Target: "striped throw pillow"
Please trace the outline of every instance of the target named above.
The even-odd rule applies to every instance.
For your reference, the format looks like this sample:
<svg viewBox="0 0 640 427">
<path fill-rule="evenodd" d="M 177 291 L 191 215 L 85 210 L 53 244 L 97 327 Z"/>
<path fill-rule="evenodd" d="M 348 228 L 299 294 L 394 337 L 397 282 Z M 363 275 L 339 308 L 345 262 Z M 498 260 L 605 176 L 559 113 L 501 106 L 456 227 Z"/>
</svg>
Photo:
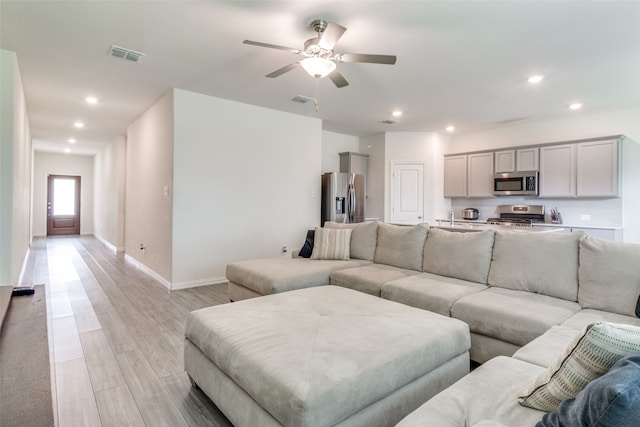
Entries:
<svg viewBox="0 0 640 427">
<path fill-rule="evenodd" d="M 640 351 L 640 327 L 604 322 L 596 322 L 587 326 L 583 331 L 567 348 L 560 359 L 539 376 L 534 383 L 519 399 L 521 405 L 549 412 L 557 410 L 560 403 L 567 399 L 573 398 L 591 381 L 607 373 L 618 360 L 633 353 Z"/>
<path fill-rule="evenodd" d="M 324 260 L 350 260 L 350 244 L 352 229 L 342 229 L 320 228 L 316 227 L 314 235 L 314 244 L 311 256 L 311 259 Z"/>
</svg>

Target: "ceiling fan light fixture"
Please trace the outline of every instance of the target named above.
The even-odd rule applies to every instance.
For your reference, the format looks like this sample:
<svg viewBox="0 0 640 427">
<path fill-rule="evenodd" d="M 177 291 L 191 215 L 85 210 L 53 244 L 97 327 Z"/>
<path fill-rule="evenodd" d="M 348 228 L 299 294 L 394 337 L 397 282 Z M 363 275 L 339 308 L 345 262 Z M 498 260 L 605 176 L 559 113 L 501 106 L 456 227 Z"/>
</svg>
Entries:
<svg viewBox="0 0 640 427">
<path fill-rule="evenodd" d="M 325 58 L 317 57 L 310 57 L 305 59 L 300 62 L 301 65 L 310 76 L 317 78 L 322 78 L 326 76 L 336 69 L 336 65 L 334 61 Z"/>
</svg>

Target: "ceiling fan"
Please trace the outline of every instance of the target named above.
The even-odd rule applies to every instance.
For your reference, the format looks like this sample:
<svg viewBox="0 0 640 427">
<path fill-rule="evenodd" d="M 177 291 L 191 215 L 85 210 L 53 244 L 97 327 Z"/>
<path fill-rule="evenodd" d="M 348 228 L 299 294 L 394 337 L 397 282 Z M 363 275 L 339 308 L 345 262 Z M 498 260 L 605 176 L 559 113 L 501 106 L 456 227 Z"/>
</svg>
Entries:
<svg viewBox="0 0 640 427">
<path fill-rule="evenodd" d="M 338 88 L 348 86 L 348 82 L 336 68 L 336 62 L 352 62 L 386 64 L 393 65 L 396 61 L 396 56 L 389 55 L 334 53 L 334 47 L 347 28 L 321 19 L 315 19 L 310 25 L 318 36 L 305 41 L 303 49 L 299 49 L 248 40 L 242 42 L 246 44 L 282 50 L 306 57 L 301 60 L 285 66 L 266 75 L 266 77 L 273 78 L 277 77 L 300 66 L 312 76 L 318 79 L 327 75 Z"/>
</svg>

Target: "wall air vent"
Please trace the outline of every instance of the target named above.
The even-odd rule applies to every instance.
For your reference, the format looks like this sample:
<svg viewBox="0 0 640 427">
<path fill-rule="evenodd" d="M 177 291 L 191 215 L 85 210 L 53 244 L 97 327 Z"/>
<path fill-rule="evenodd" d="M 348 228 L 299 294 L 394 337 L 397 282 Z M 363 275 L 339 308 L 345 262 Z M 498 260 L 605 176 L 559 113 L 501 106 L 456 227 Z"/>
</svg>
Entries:
<svg viewBox="0 0 640 427">
<path fill-rule="evenodd" d="M 397 120 L 389 119 L 385 119 L 387 120 L 383 120 L 381 123 L 387 124 L 389 125 L 394 124 L 398 122 Z"/>
<path fill-rule="evenodd" d="M 116 57 L 128 60 L 134 62 L 140 62 L 146 54 L 129 49 L 117 46 L 116 45 L 112 45 L 109 50 L 109 54 Z"/>
<path fill-rule="evenodd" d="M 313 101 L 313 98 L 301 95 L 298 95 L 291 99 L 291 101 L 292 101 L 300 103 L 306 103 L 310 101 Z"/>
</svg>

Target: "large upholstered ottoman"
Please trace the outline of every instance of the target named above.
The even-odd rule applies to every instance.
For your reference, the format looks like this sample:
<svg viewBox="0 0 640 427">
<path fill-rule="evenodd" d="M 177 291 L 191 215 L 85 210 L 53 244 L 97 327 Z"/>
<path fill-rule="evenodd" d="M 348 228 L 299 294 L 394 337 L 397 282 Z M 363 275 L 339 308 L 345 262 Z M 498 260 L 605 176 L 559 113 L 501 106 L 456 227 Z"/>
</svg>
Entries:
<svg viewBox="0 0 640 427">
<path fill-rule="evenodd" d="M 341 287 L 325 286 L 286 292 L 198 310 L 189 314 L 186 325 L 185 368 L 193 382 L 200 387 L 236 426 L 386 426 L 393 425 L 424 402 L 468 373 L 470 340 L 468 327 L 464 322 Z"/>
</svg>

